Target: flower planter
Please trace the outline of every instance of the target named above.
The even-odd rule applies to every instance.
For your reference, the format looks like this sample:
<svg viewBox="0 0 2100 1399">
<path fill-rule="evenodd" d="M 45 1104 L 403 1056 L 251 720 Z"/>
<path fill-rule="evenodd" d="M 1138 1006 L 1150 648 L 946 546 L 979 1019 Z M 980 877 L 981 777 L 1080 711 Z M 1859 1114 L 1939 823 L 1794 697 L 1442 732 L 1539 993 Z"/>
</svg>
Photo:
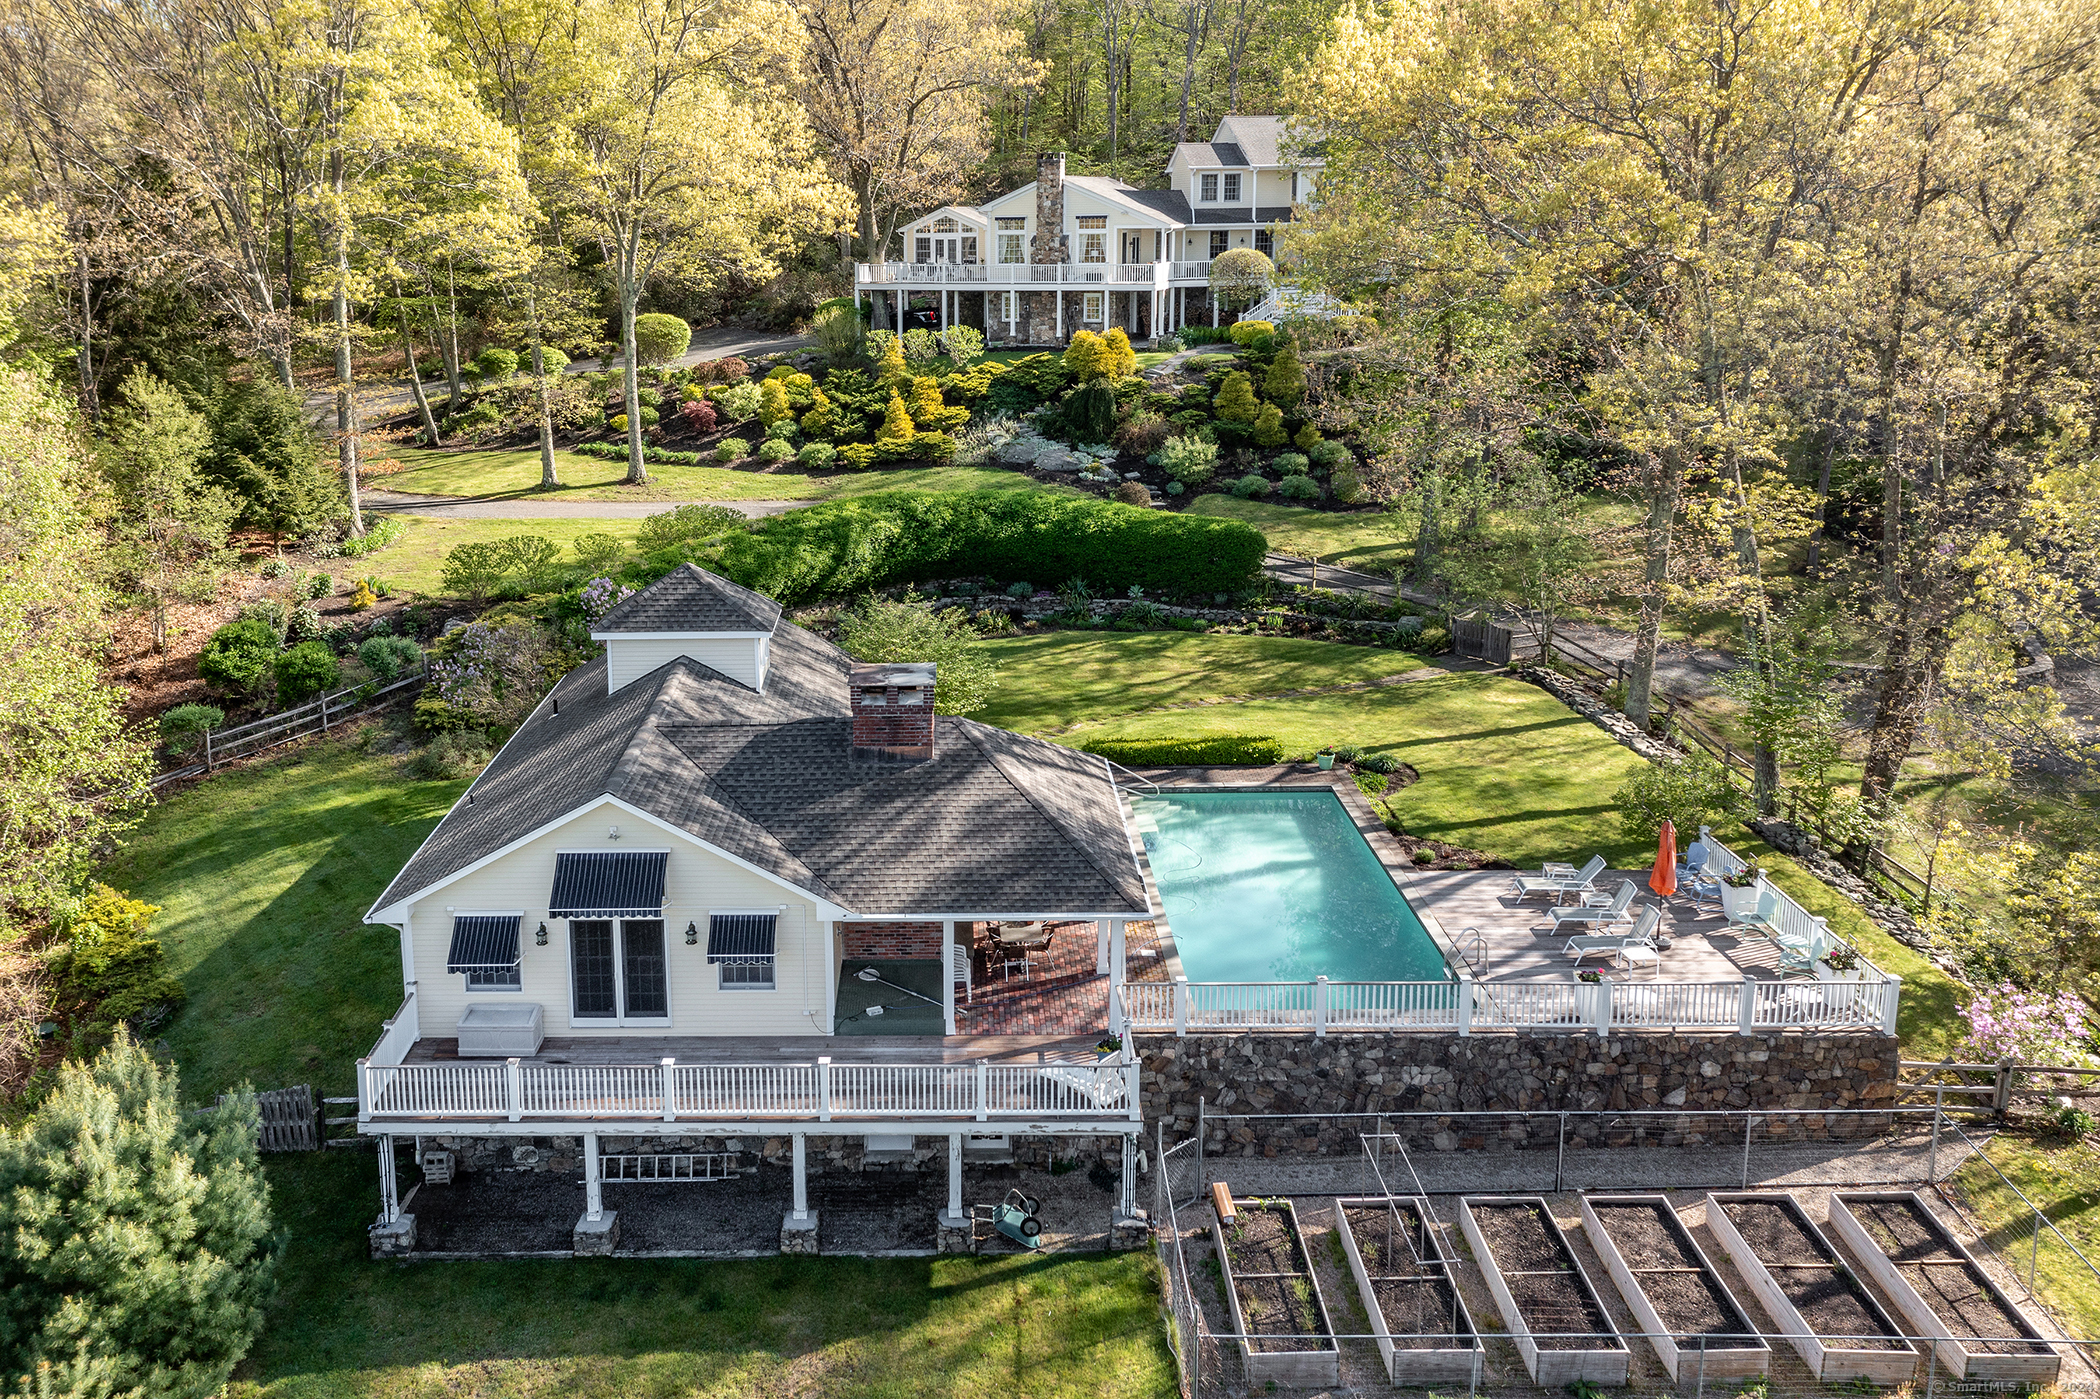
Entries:
<svg viewBox="0 0 2100 1399">
<path fill-rule="evenodd" d="M 1819 959 L 1815 964 L 1816 977 L 1822 982 L 1859 983 L 1867 980 L 1867 970 L 1863 967 L 1856 967 L 1845 970 L 1837 970 L 1832 968 L 1825 962 Z"/>
<path fill-rule="evenodd" d="M 1239 1219 L 1230 1234 L 1215 1217 L 1211 1224 L 1222 1284 L 1248 1381 L 1305 1386 L 1332 1386 L 1340 1384 L 1339 1353 L 1323 1298 L 1292 1205 L 1288 1200 L 1233 1200 Z"/>
<path fill-rule="evenodd" d="M 1830 1230 L 1860 1262 L 1864 1272 L 1893 1302 L 1912 1331 L 1933 1338 L 1940 1374 L 1956 1380 L 2007 1382 L 2047 1386 L 2058 1380 L 2061 1361 L 2032 1322 L 2003 1292 L 1916 1192 L 1846 1192 L 1831 1195 Z"/>
<path fill-rule="evenodd" d="M 1709 1193 L 1706 1197 L 1706 1223 L 1733 1260 L 1749 1288 L 1816 1377 L 1824 1381 L 1864 1380 L 1893 1386 L 1913 1380 L 1919 1356 L 1897 1326 L 1789 1193 L 1746 1193 Z"/>
<path fill-rule="evenodd" d="M 1761 879 L 1750 886 L 1739 888 L 1723 883 L 1719 890 L 1721 904 L 1724 915 L 1731 923 L 1744 923 L 1754 921 L 1765 882 Z"/>
<path fill-rule="evenodd" d="M 1542 1196 L 1477 1197 L 1467 1196 L 1459 1204 L 1461 1228 L 1530 1375 L 1541 1386 L 1627 1383 L 1631 1356 Z"/>
<path fill-rule="evenodd" d="M 1452 1262 L 1422 1198 L 1336 1198 L 1335 1223 L 1356 1287 L 1392 1383 L 1401 1387 L 1447 1383 L 1478 1387 L 1485 1351 L 1463 1299 L 1454 1285 Z"/>
<path fill-rule="evenodd" d="M 1328 771 L 1332 770 L 1336 757 L 1332 754 L 1320 754 L 1315 757 L 1320 771 Z"/>
<path fill-rule="evenodd" d="M 1608 981 L 1586 982 L 1578 979 L 1574 984 L 1573 1000 L 1576 1017 L 1580 1025 L 1596 1028 L 1607 1027 L 1610 1011 L 1612 987 Z"/>
<path fill-rule="evenodd" d="M 1761 1376 L 1768 1372 L 1771 1350 L 1663 1195 L 1586 1196 L 1579 1202 L 1584 1229 L 1619 1292 L 1674 1382 L 1681 1384 Z"/>
</svg>

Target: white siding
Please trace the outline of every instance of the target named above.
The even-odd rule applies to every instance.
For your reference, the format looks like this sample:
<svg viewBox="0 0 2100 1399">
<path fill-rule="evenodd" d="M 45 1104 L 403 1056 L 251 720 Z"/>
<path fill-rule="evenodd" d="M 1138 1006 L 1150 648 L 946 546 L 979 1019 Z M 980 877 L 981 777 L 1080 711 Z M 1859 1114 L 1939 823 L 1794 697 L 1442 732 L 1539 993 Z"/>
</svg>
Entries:
<svg viewBox="0 0 2100 1399">
<path fill-rule="evenodd" d="M 589 811 L 419 902 L 410 921 L 423 1036 L 448 1038 L 468 1002 L 538 1002 L 544 1007 L 545 1032 L 551 1035 L 801 1035 L 825 1033 L 827 968 L 833 955 L 829 925 L 818 920 L 818 906 L 698 845 L 608 804 Z M 570 1021 L 568 922 L 546 918 L 557 852 L 669 849 L 664 914 L 671 1024 L 641 1027 Z M 453 915 L 447 908 L 461 912 L 525 912 L 520 933 L 523 991 L 465 991 L 465 977 L 444 972 Z M 776 938 L 776 990 L 722 992 L 704 953 L 710 910 L 768 911 L 782 904 Z M 699 928 L 699 945 L 686 947 L 683 931 L 690 920 Z M 550 933 L 547 947 L 535 946 L 535 928 L 544 921 Z M 606 837 L 613 824 L 621 829 L 618 843 Z"/>
<path fill-rule="evenodd" d="M 1291 173 L 1287 171 L 1264 170 L 1256 173 L 1256 203 L 1263 206 L 1281 206 L 1293 203 L 1291 188 Z"/>
<path fill-rule="evenodd" d="M 607 640 L 609 689 L 618 690 L 679 656 L 691 658 L 753 688 L 759 688 L 759 637 L 718 639 Z"/>
</svg>

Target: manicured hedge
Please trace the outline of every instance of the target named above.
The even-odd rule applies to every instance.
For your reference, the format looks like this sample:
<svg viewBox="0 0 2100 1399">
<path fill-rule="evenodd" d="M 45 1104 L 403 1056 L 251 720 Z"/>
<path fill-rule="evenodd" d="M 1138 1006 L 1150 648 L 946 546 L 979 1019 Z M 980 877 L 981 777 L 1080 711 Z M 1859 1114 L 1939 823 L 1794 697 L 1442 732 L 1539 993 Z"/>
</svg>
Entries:
<svg viewBox="0 0 2100 1399">
<path fill-rule="evenodd" d="M 1270 735 L 1232 734 L 1192 738 L 1152 737 L 1102 738 L 1080 743 L 1082 751 L 1093 753 L 1125 766 L 1199 766 L 1221 764 L 1274 764 L 1283 761 L 1285 750 L 1282 739 Z"/>
<path fill-rule="evenodd" d="M 711 568 L 787 604 L 849 595 L 886 584 L 972 574 L 1056 584 L 1081 577 L 1096 594 L 1138 586 L 1169 591 L 1212 592 L 1239 589 L 1258 576 L 1267 547 L 1265 535 L 1245 522 L 1165 513 L 1081 497 L 1037 493 L 903 492 L 874 494 L 787 512 L 732 538 Z"/>
</svg>

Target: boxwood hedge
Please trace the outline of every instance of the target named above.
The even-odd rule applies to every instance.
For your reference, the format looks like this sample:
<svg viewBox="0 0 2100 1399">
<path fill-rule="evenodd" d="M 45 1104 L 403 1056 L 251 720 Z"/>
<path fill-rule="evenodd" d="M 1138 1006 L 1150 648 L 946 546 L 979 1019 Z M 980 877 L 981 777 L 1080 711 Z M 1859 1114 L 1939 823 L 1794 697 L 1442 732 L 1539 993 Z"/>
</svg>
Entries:
<svg viewBox="0 0 2100 1399">
<path fill-rule="evenodd" d="M 773 517 L 732 538 L 709 568 L 790 605 L 896 583 L 969 574 L 1061 581 L 1081 577 L 1097 592 L 1131 587 L 1203 593 L 1235 590 L 1258 576 L 1267 547 L 1265 536 L 1246 522 L 1173 514 L 1081 497 L 1037 493 L 895 492 L 831 502 Z"/>
<path fill-rule="evenodd" d="M 1188 738 L 1158 737 L 1102 738 L 1080 742 L 1079 748 L 1127 766 L 1197 766 L 1217 764 L 1276 764 L 1284 760 L 1284 741 L 1272 735 L 1228 734 Z"/>
</svg>

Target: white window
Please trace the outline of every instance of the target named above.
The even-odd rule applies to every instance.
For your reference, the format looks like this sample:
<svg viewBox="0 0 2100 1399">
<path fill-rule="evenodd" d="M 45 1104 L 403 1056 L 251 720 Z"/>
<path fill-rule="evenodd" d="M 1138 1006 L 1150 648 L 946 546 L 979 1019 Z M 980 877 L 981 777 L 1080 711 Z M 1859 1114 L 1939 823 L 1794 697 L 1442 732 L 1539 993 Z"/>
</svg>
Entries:
<svg viewBox="0 0 2100 1399">
<path fill-rule="evenodd" d="M 961 240 L 961 261 L 966 264 L 975 264 L 978 260 L 978 239 L 974 236 L 963 236 Z"/>
<path fill-rule="evenodd" d="M 936 233 L 952 233 L 957 231 L 958 226 L 956 220 L 951 217 L 944 217 L 935 221 L 932 225 L 932 231 Z"/>
<path fill-rule="evenodd" d="M 1205 174 L 1200 177 L 1200 199 L 1204 202 L 1216 202 L 1218 197 L 1218 185 L 1219 177 L 1215 174 Z"/>
<path fill-rule="evenodd" d="M 1021 232 L 1026 230 L 1026 217 L 1012 216 L 1001 216 L 996 219 L 996 226 L 1000 231 L 1009 232 Z"/>
<path fill-rule="evenodd" d="M 930 237 L 920 236 L 915 239 L 915 262 L 923 264 L 932 261 L 932 241 Z"/>
<path fill-rule="evenodd" d="M 1097 322 L 1103 319 L 1104 294 L 1100 292 L 1089 292 L 1084 294 L 1083 303 L 1083 320 L 1087 322 Z"/>
<path fill-rule="evenodd" d="M 1082 261 L 1088 263 L 1102 263 L 1106 262 L 1105 251 L 1105 232 L 1088 232 L 1083 235 Z"/>
<path fill-rule="evenodd" d="M 997 235 L 998 261 L 1003 264 L 1020 264 L 1023 260 L 1023 234 L 1003 232 Z"/>
<path fill-rule="evenodd" d="M 1272 233 L 1267 229 L 1256 230 L 1254 237 L 1254 245 L 1256 250 L 1267 256 L 1274 258 L 1274 242 Z"/>
<path fill-rule="evenodd" d="M 1241 176 L 1236 173 L 1229 173 L 1223 176 L 1224 186 L 1223 200 L 1227 203 L 1237 203 L 1241 196 Z"/>
<path fill-rule="evenodd" d="M 995 293 L 995 315 L 997 319 L 1010 322 L 1014 319 L 1013 301 L 1014 293 L 1010 292 Z"/>
</svg>

